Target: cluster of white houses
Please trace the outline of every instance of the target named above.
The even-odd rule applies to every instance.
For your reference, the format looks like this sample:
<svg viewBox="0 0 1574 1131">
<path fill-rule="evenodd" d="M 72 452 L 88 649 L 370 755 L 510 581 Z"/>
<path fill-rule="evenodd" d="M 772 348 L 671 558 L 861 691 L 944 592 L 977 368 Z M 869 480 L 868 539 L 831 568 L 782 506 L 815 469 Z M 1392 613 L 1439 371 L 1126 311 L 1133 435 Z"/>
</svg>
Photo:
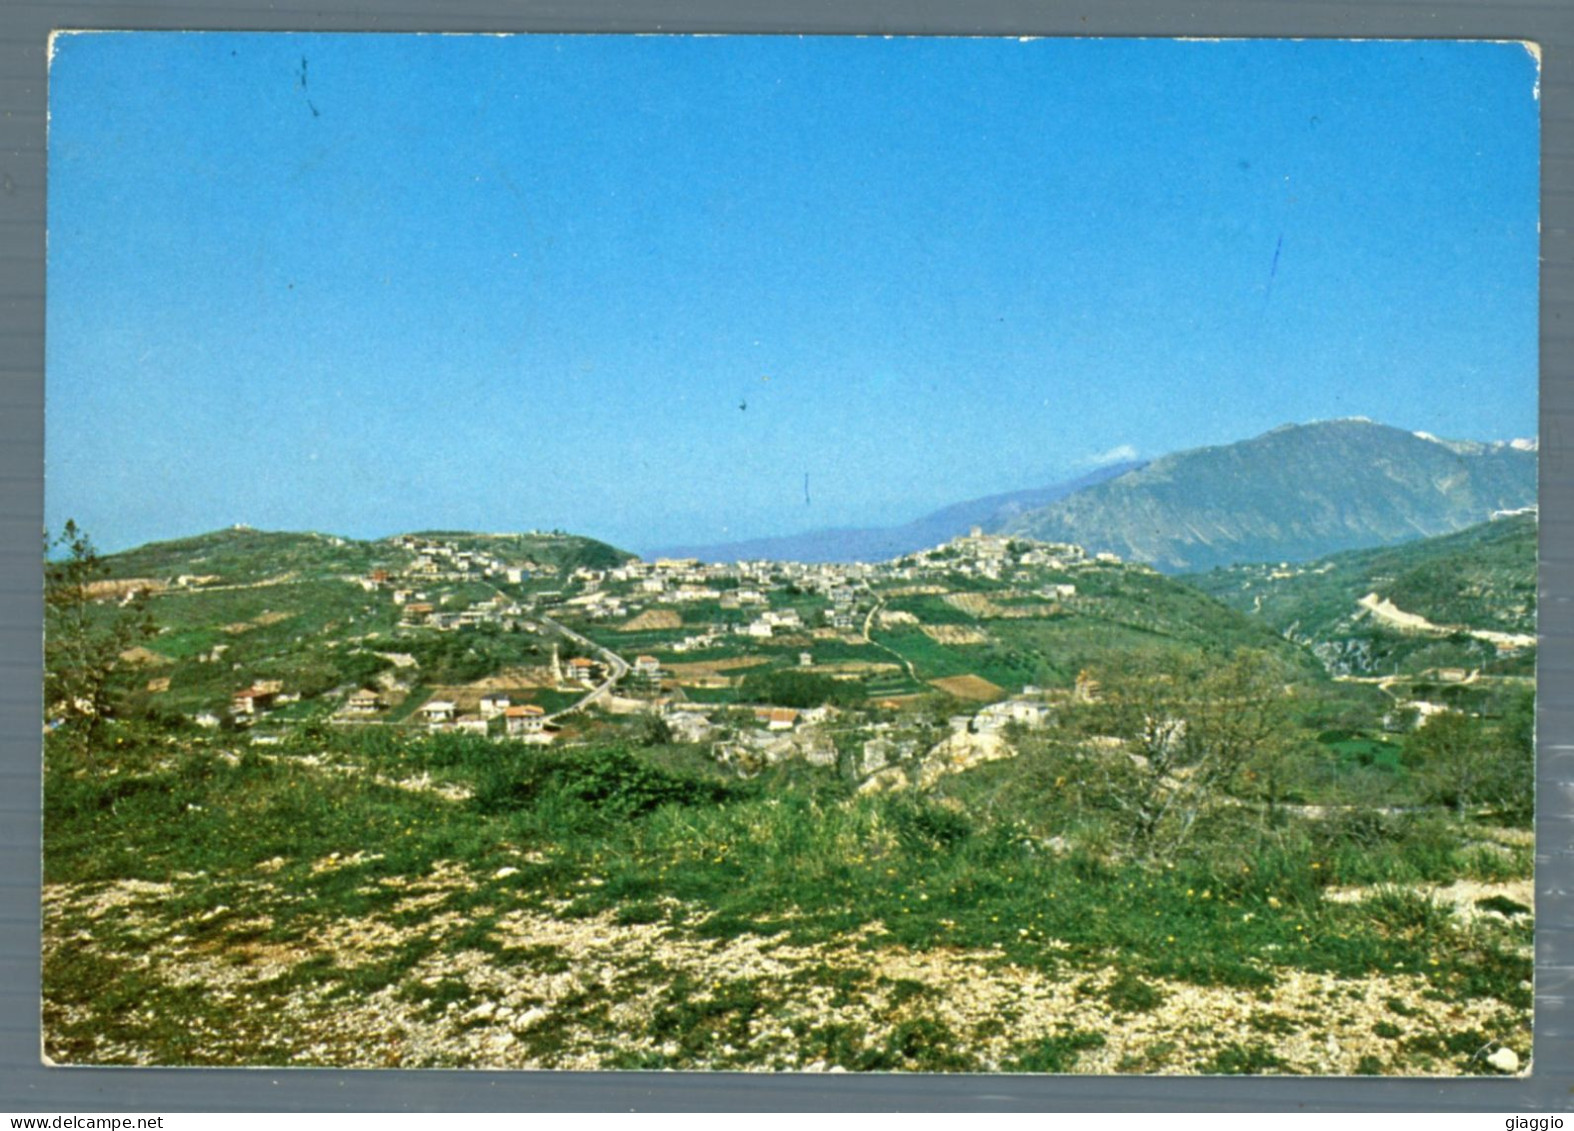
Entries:
<svg viewBox="0 0 1574 1131">
<path fill-rule="evenodd" d="M 764 561 L 706 564 L 694 559 L 631 560 L 607 569 L 577 568 L 563 576 L 565 591 L 510 596 L 503 593 L 453 609 L 442 608 L 440 587 L 424 588 L 422 583 L 483 578 L 519 584 L 544 567 L 505 562 L 484 552 L 462 549 L 438 539 L 408 536 L 394 540 L 414 558 L 396 577 L 380 568 L 358 580 L 368 590 L 391 591 L 403 628 L 460 629 L 491 625 L 547 633 L 551 607 L 564 604 L 589 617 L 621 616 L 652 605 L 710 602 L 726 610 L 747 610 L 749 619 L 709 624 L 693 634 L 657 647 L 679 653 L 724 645 L 729 636 L 767 638 L 810 633 L 800 596 L 818 596 L 826 627 L 814 624 L 813 635 L 853 632 L 863 614 L 877 609 L 883 626 L 918 622 L 913 613 L 885 608 L 881 597 L 903 592 L 945 594 L 947 574 L 970 574 L 998 580 L 1018 565 L 1074 570 L 1117 559 L 1108 554 L 1088 555 L 1078 546 L 1030 542 L 973 531 L 942 546 L 885 563 L 803 563 Z M 433 730 L 490 735 L 537 743 L 551 742 L 557 732 L 544 708 L 492 693 L 463 711 L 453 699 L 434 698 L 418 706 L 410 721 Z M 645 709 L 658 711 L 680 737 L 696 739 L 710 730 L 709 707 L 649 699 L 651 686 L 666 674 L 657 655 L 636 655 L 630 668 Z M 1008 725 L 1043 727 L 1051 716 L 1044 700 L 1025 689 L 1025 693 L 952 720 L 953 732 L 994 734 Z M 622 665 L 608 654 L 560 659 L 554 646 L 551 671 L 557 690 L 595 689 Z M 231 695 L 230 712 L 237 719 L 252 720 L 289 699 L 279 681 L 259 681 Z M 371 721 L 391 708 L 383 692 L 365 687 L 346 694 L 337 713 L 341 721 Z M 760 707 L 755 722 L 766 732 L 793 732 L 822 720 L 823 712 Z M 1060 581 L 1038 587 L 1042 597 L 1074 598 L 1076 585 Z M 730 686 L 728 676 L 693 674 L 685 685 Z M 792 594 L 796 607 L 772 604 L 783 591 Z M 890 589 L 891 581 L 913 582 L 902 589 Z M 804 652 L 799 664 L 812 665 L 812 655 Z"/>
<path fill-rule="evenodd" d="M 681 605 L 712 600 L 726 611 L 759 610 L 749 621 L 713 625 L 708 632 L 681 641 L 674 650 L 685 651 L 712 645 L 727 633 L 763 638 L 806 628 L 797 609 L 772 607 L 772 594 L 786 588 L 825 599 L 824 624 L 845 632 L 856 628 L 861 607 L 866 610 L 876 597 L 873 582 L 901 580 L 923 581 L 954 573 L 999 581 L 1018 566 L 1068 570 L 1121 561 L 1115 554 L 1088 554 L 1077 545 L 1038 542 L 988 534 L 976 529 L 941 546 L 886 563 L 811 563 L 760 561 L 702 563 L 695 559 L 633 560 L 607 570 L 577 569 L 569 576 L 581 590 L 563 603 L 594 620 L 622 617 L 654 605 Z M 1044 586 L 1040 595 L 1057 600 L 1075 595 L 1075 584 L 1063 582 Z"/>
<path fill-rule="evenodd" d="M 786 587 L 827 600 L 823 623 L 839 632 L 855 630 L 861 610 L 873 602 L 872 582 L 931 578 L 950 573 L 1000 580 L 1014 565 L 1070 569 L 1120 559 L 1110 554 L 1087 555 L 1079 546 L 1033 542 L 985 533 L 978 528 L 941 546 L 885 563 L 811 563 L 760 561 L 703 563 L 696 559 L 661 558 L 648 562 L 636 558 L 607 569 L 576 567 L 564 577 L 572 594 L 538 592 L 525 605 L 556 601 L 594 621 L 623 618 L 651 606 L 715 602 L 723 611 L 759 610 L 749 621 L 713 625 L 708 632 L 682 642 L 679 651 L 712 645 L 723 633 L 765 638 L 806 628 L 797 609 L 772 607 L 771 594 Z M 404 626 L 452 630 L 490 625 L 535 630 L 519 600 L 502 595 L 459 609 L 445 609 L 417 587 L 395 585 L 385 570 L 373 570 L 361 583 L 369 588 L 391 587 Z M 395 542 L 416 556 L 402 574 L 416 581 L 486 578 L 518 584 L 540 568 L 506 563 L 492 556 L 429 538 L 403 536 Z M 1073 584 L 1046 585 L 1043 595 L 1062 599 L 1075 593 Z"/>
<path fill-rule="evenodd" d="M 975 525 L 967 535 L 956 538 L 940 547 L 900 560 L 895 576 L 919 576 L 926 573 L 951 572 L 982 577 L 997 582 L 1011 566 L 1034 566 L 1060 570 L 1073 569 L 1093 563 L 1120 563 L 1120 556 L 1104 551 L 1090 556 L 1081 546 L 1067 543 L 1045 543 L 999 535 L 985 534 Z"/>
<path fill-rule="evenodd" d="M 481 697 L 476 714 L 461 713 L 454 701 L 442 699 L 429 700 L 417 710 L 421 720 L 431 731 L 452 731 L 486 736 L 497 732 L 506 737 L 536 744 L 547 744 L 553 741 L 557 732 L 550 724 L 545 708 L 531 703 L 514 704 L 506 694 L 492 694 Z M 501 727 L 495 724 L 501 719 Z"/>
<path fill-rule="evenodd" d="M 529 575 L 529 568 L 505 562 L 479 550 L 467 550 L 441 540 L 404 534 L 394 539 L 394 544 L 414 554 L 414 560 L 402 571 L 408 576 L 438 580 L 462 580 L 480 577 L 506 580 L 516 584 Z"/>
<path fill-rule="evenodd" d="M 473 603 L 463 610 L 445 610 L 425 599 L 424 595 L 410 590 L 396 590 L 393 595 L 394 602 L 401 607 L 401 625 L 408 627 L 425 627 L 449 630 L 493 625 L 506 630 L 518 627 L 533 631 L 538 627 L 532 622 L 522 620 L 525 610 L 520 604 L 504 595 Z"/>
</svg>

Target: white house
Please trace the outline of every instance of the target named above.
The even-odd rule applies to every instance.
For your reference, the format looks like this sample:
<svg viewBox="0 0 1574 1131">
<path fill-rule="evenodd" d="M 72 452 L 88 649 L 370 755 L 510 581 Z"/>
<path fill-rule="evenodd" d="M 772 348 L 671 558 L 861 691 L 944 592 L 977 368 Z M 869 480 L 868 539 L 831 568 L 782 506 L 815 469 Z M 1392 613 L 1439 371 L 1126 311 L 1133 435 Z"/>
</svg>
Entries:
<svg viewBox="0 0 1574 1131">
<path fill-rule="evenodd" d="M 506 731 L 511 736 L 516 736 L 543 733 L 545 718 L 544 709 L 534 703 L 507 707 L 504 713 Z"/>
<path fill-rule="evenodd" d="M 768 730 L 792 730 L 798 721 L 799 713 L 796 709 L 779 707 L 757 709 L 755 713 L 756 720 L 765 723 Z"/>
<path fill-rule="evenodd" d="M 428 724 L 434 726 L 446 725 L 453 722 L 457 713 L 457 708 L 455 703 L 451 701 L 434 699 L 422 705 L 419 709 L 419 713 Z"/>
<path fill-rule="evenodd" d="M 360 689 L 351 694 L 347 700 L 346 707 L 348 713 L 360 715 L 373 714 L 382 707 L 382 699 L 374 690 Z"/>
<path fill-rule="evenodd" d="M 231 707 L 233 714 L 254 715 L 269 709 L 273 704 L 278 690 L 262 686 L 254 686 L 237 692 L 232 696 Z"/>
<path fill-rule="evenodd" d="M 1035 729 L 1047 725 L 1051 717 L 1048 707 L 1041 703 L 1019 699 L 1013 699 L 988 706 L 979 711 L 974 720 L 973 729 L 980 733 L 993 733 L 1012 723 Z"/>
</svg>

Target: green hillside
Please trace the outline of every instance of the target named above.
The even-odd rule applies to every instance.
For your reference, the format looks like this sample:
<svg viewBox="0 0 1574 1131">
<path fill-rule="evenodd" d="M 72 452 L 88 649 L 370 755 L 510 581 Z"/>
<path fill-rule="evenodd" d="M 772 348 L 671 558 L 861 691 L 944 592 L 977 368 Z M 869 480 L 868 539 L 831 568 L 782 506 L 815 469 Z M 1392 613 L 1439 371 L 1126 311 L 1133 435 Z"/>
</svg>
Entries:
<svg viewBox="0 0 1574 1131">
<path fill-rule="evenodd" d="M 406 625 L 393 591 L 402 586 L 436 608 L 453 615 L 505 593 L 506 579 L 497 566 L 526 566 L 536 587 L 556 585 L 577 566 L 626 561 L 631 555 L 586 537 L 551 534 L 490 535 L 420 534 L 369 542 L 313 533 L 268 532 L 239 527 L 178 540 L 154 543 L 101 558 L 102 594 L 90 612 L 107 624 L 128 589 L 114 582 L 141 581 L 154 632 L 125 657 L 118 675 L 130 709 L 168 717 L 224 713 L 234 692 L 257 683 L 278 682 L 292 702 L 275 716 L 282 721 L 327 717 L 359 686 L 382 686 L 394 704 L 414 708 L 436 688 L 465 683 L 506 669 L 541 665 L 551 656 L 551 645 L 539 634 L 505 630 L 494 623 L 456 633 Z M 414 571 L 423 547 L 438 544 L 479 556 L 463 565 L 445 557 L 437 574 L 425 577 Z M 516 597 L 529 587 L 511 586 Z"/>
<path fill-rule="evenodd" d="M 724 664 L 747 658 L 754 674 L 798 668 L 804 655 L 818 674 L 834 673 L 839 703 L 936 692 L 936 681 L 977 678 L 968 692 L 939 685 L 939 690 L 986 697 L 1016 693 L 1024 684 L 1069 690 L 1080 671 L 1119 656 L 1168 657 L 1226 653 L 1243 647 L 1279 655 L 1289 669 L 1316 681 L 1325 675 L 1311 655 L 1261 622 L 1147 566 L 1083 559 L 1059 568 L 1020 559 L 1035 552 L 1033 543 L 1018 542 L 995 578 L 971 572 L 945 548 L 905 558 L 870 583 L 850 628 L 831 634 L 824 627 L 832 606 L 828 598 L 787 585 L 770 590 L 768 611 L 795 613 L 797 626 L 757 639 L 735 631 L 765 610 L 722 609 L 715 601 L 666 606 L 678 625 L 632 632 L 623 620 L 596 621 L 577 609 L 558 610 L 559 619 L 628 657 L 647 652 L 665 665 Z M 688 698 L 709 702 L 747 699 L 747 686 L 729 688 L 687 686 Z M 609 582 L 602 590 L 633 601 L 639 596 L 632 583 Z M 708 630 L 713 637 L 697 649 L 685 640 Z M 926 567 L 921 584 L 899 574 Z"/>
<path fill-rule="evenodd" d="M 1533 636 L 1536 624 L 1537 526 L 1535 515 L 1517 515 L 1452 534 L 1391 547 L 1338 554 L 1304 566 L 1247 564 L 1190 576 L 1184 580 L 1231 607 L 1260 619 L 1267 627 L 1310 645 L 1338 668 L 1355 673 L 1413 671 L 1430 666 L 1467 666 L 1524 674 L 1533 671 L 1534 649 L 1499 649 L 1491 639 L 1471 635 L 1472 631 Z M 1449 630 L 1432 632 L 1405 631 L 1384 622 L 1357 603 L 1372 593 L 1401 610 Z"/>
<path fill-rule="evenodd" d="M 1175 573 L 1251 561 L 1307 561 L 1336 552 L 1445 534 L 1488 519 L 1493 512 L 1524 507 L 1536 501 L 1537 452 L 1502 443 L 1445 442 L 1359 419 L 1282 427 L 1246 442 L 1171 454 L 1140 469 L 1016 518 L 1004 532 L 1103 549 Z"/>
<path fill-rule="evenodd" d="M 1187 586 L 1144 567 L 1120 563 L 1095 563 L 1074 571 L 1045 571 L 1033 577 L 1034 585 L 1076 584 L 1076 595 L 1056 601 L 1053 613 L 1032 617 L 972 616 L 931 597 L 895 598 L 889 607 L 914 611 L 926 623 L 952 623 L 977 627 L 990 638 L 983 646 L 942 646 L 915 629 L 876 633 L 876 638 L 911 658 L 925 679 L 973 672 L 1009 690 L 1026 683 L 1069 688 L 1079 671 L 1116 655 L 1186 653 L 1251 648 L 1280 653 L 1291 664 L 1310 674 L 1312 666 L 1306 654 L 1263 624 Z M 1022 602 L 993 601 L 1005 611 Z"/>
<path fill-rule="evenodd" d="M 110 578 L 146 578 L 158 581 L 173 581 L 179 576 L 212 577 L 210 584 L 249 584 L 286 576 L 315 577 L 362 572 L 404 559 L 407 555 L 381 543 L 362 542 L 316 533 L 267 532 L 246 527 L 235 527 L 182 539 L 151 543 L 103 558 Z"/>
</svg>

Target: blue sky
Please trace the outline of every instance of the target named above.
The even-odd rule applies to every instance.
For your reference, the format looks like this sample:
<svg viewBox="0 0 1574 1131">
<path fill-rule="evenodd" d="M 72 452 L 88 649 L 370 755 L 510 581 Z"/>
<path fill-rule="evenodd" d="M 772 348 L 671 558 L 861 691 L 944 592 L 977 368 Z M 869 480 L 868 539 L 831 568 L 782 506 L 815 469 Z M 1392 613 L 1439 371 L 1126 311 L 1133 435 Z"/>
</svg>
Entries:
<svg viewBox="0 0 1574 1131">
<path fill-rule="evenodd" d="M 1534 436 L 1537 417 L 1538 69 L 1518 44 L 678 37 L 526 37 L 128 33 L 60 36 L 51 67 L 45 517 L 53 530 L 71 516 L 109 549 L 236 524 L 370 536 L 433 528 L 574 530 L 633 549 L 907 520 L 947 502 L 1066 479 L 1108 458 L 1241 440 L 1287 422 L 1356 415 L 1453 438 Z"/>
</svg>

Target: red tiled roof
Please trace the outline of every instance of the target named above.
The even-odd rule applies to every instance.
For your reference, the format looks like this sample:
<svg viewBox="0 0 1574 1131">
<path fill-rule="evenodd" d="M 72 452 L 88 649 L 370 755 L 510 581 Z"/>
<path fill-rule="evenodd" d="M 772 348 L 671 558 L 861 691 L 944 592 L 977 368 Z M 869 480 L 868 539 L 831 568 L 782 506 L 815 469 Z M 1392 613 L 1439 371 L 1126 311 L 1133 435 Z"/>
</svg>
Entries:
<svg viewBox="0 0 1574 1131">
<path fill-rule="evenodd" d="M 757 719 L 775 722 L 794 722 L 799 714 L 798 710 L 790 708 L 761 708 L 756 710 L 755 715 Z"/>
</svg>

